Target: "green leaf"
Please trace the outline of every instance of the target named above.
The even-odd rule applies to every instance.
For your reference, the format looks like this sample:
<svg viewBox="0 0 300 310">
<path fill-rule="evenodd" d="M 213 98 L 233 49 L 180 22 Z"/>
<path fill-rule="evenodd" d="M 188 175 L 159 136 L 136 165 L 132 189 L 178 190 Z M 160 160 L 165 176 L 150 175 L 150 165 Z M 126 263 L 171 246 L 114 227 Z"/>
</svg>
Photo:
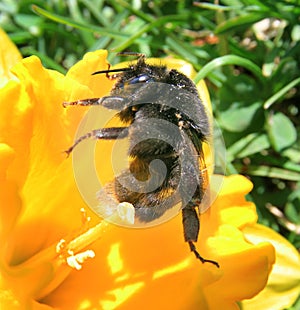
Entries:
<svg viewBox="0 0 300 310">
<path fill-rule="evenodd" d="M 113 38 L 122 39 L 128 38 L 130 36 L 123 32 L 117 31 L 109 28 L 101 27 L 86 23 L 84 24 L 77 22 L 70 18 L 58 15 L 51 12 L 49 12 L 35 5 L 31 5 L 34 12 L 42 16 L 59 23 L 67 25 L 72 27 L 90 32 L 95 32 L 99 34 Z"/>
<path fill-rule="evenodd" d="M 15 18 L 16 23 L 22 27 L 23 28 L 28 29 L 34 26 L 39 26 L 42 22 L 42 21 L 41 17 L 27 14 L 17 14 Z"/>
<path fill-rule="evenodd" d="M 116 51 L 121 51 L 125 49 L 132 44 L 138 39 L 144 35 L 156 30 L 158 27 L 162 33 L 165 29 L 165 25 L 168 23 L 172 23 L 176 21 L 181 21 L 186 19 L 187 18 L 185 14 L 181 14 L 183 15 L 168 15 L 157 18 L 157 19 L 150 23 L 148 23 L 142 27 L 128 38 L 128 39 L 124 40 L 121 44 L 116 47 L 115 48 Z"/>
<path fill-rule="evenodd" d="M 259 176 L 264 177 L 275 178 L 284 179 L 282 180 L 298 181 L 300 178 L 300 173 L 298 172 L 291 171 L 284 169 L 273 167 L 262 165 L 258 166 L 250 165 L 252 166 L 247 166 L 247 169 L 245 169 L 245 166 L 241 164 L 235 164 L 235 168 L 240 172 L 246 173 L 246 174 L 254 176 Z"/>
<path fill-rule="evenodd" d="M 207 9 L 217 11 L 231 11 L 239 9 L 241 9 L 241 5 L 229 6 L 220 5 L 204 2 L 206 3 L 195 2 L 194 5 L 203 9 Z"/>
<path fill-rule="evenodd" d="M 296 144 L 295 147 L 292 147 L 283 151 L 282 154 L 282 156 L 289 158 L 293 163 L 297 163 L 299 162 L 300 154 L 300 147 L 297 148 Z M 298 165 L 299 170 L 300 172 L 300 165 Z"/>
<path fill-rule="evenodd" d="M 277 152 L 281 152 L 281 151 L 295 143 L 297 138 L 297 133 L 295 128 L 293 124 L 287 116 L 280 112 L 279 112 L 274 115 L 270 115 L 267 123 L 267 129 L 270 142 L 272 146 Z"/>
<path fill-rule="evenodd" d="M 260 13 L 256 12 L 251 12 L 251 13 L 243 15 L 238 16 L 230 19 L 222 23 L 215 29 L 215 33 L 217 34 L 221 34 L 233 29 L 238 28 L 244 26 L 249 26 L 255 23 L 268 16 L 265 12 Z"/>
<path fill-rule="evenodd" d="M 227 151 L 227 156 L 228 154 L 229 159 L 233 160 L 235 158 L 243 158 L 262 151 L 269 148 L 270 147 L 270 143 L 266 134 L 251 133 L 242 139 L 239 140 L 229 147 Z"/>
<path fill-rule="evenodd" d="M 298 162 L 300 157 L 299 152 L 298 153 L 297 161 L 294 162 L 290 160 L 291 159 L 285 157 L 286 153 L 286 151 L 280 153 L 281 157 L 270 156 L 269 152 L 262 154 L 257 154 L 254 161 L 259 163 L 262 162 L 266 165 L 280 167 L 280 168 L 292 171 L 299 172 L 300 174 L 300 166 Z M 290 148 L 286 150 L 290 150 L 292 148 Z"/>
<path fill-rule="evenodd" d="M 293 41 L 300 41 L 300 25 L 295 25 L 292 30 L 291 32 L 291 36 Z"/>
<path fill-rule="evenodd" d="M 258 111 L 260 109 L 261 105 L 260 103 L 255 103 L 248 106 L 246 106 L 238 108 L 233 107 L 227 110 L 222 112 L 222 113 L 218 119 L 223 128 L 231 132 L 241 132 L 245 130 L 249 127 L 253 120 L 255 115 Z"/>
</svg>

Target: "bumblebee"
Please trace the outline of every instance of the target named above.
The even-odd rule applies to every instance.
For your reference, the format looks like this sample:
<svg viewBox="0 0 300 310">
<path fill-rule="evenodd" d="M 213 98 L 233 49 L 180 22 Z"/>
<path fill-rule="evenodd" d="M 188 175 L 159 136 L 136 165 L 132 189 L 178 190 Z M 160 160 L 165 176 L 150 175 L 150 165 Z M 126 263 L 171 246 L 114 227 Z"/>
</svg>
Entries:
<svg viewBox="0 0 300 310">
<path fill-rule="evenodd" d="M 203 258 L 197 250 L 194 243 L 198 238 L 200 224 L 197 212 L 204 196 L 208 181 L 203 152 L 203 145 L 210 135 L 210 127 L 208 117 L 195 85 L 188 77 L 174 69 L 169 70 L 163 65 L 151 65 L 147 63 L 144 55 L 139 55 L 137 62 L 124 68 L 94 72 L 93 74 L 106 74 L 107 78 L 117 80 L 109 96 L 98 98 L 93 98 L 64 103 L 64 106 L 75 105 L 87 106 L 98 105 L 118 111 L 117 117 L 126 126 L 95 129 L 78 138 L 75 143 L 65 152 L 69 155 L 77 144 L 88 138 L 104 140 L 129 139 L 129 145 L 128 155 L 131 159 L 129 166 L 109 184 L 104 188 L 117 201 L 130 203 L 134 208 L 136 217 L 141 222 L 150 222 L 161 217 L 169 210 L 179 203 L 181 207 L 184 238 L 189 245 L 190 249 L 202 263 L 211 263 L 218 267 L 218 262 Z"/>
</svg>

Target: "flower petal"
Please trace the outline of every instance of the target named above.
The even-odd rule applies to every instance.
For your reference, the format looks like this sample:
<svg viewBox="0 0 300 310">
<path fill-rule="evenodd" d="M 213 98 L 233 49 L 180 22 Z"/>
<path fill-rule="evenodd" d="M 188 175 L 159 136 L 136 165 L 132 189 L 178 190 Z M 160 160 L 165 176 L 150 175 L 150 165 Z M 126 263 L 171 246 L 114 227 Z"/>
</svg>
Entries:
<svg viewBox="0 0 300 310">
<path fill-rule="evenodd" d="M 0 28 L 0 88 L 4 85 L 10 80 L 14 78 L 13 74 L 9 71 L 16 63 L 22 59 L 22 57 L 16 46 L 13 43 L 5 32 Z"/>
<path fill-rule="evenodd" d="M 0 143 L 0 195 L 1 199 L 0 216 L 0 225 L 1 229 L 0 234 L 0 243 L 3 245 L 10 232 L 14 225 L 17 218 L 21 211 L 21 199 L 18 192 L 18 186 L 12 181 L 7 179 L 7 170 L 11 162 L 14 160 L 15 154 L 14 150 L 6 144 Z M 1 246 L 1 257 L 4 256 L 4 250 Z M 9 204 L 9 208 L 5 207 Z"/>
<path fill-rule="evenodd" d="M 300 294 L 300 256 L 298 251 L 285 239 L 280 235 L 271 229 L 262 225 L 257 224 L 253 226 L 247 227 L 243 231 L 245 234 L 247 239 L 256 244 L 262 241 L 268 241 L 276 248 L 276 262 L 270 275 L 266 288 L 256 296 L 250 300 L 244 300 L 242 304 L 245 310 L 251 309 L 278 310 L 289 308 L 296 300 Z"/>
<path fill-rule="evenodd" d="M 113 79 L 108 79 L 105 74 L 92 75 L 95 71 L 106 70 L 110 67 L 106 59 L 107 55 L 107 51 L 103 50 L 99 50 L 94 52 L 90 52 L 85 55 L 82 60 L 75 64 L 68 72 L 65 79 L 70 79 L 77 82 L 73 84 L 72 91 L 69 97 L 64 100 L 67 101 L 71 101 L 81 99 L 91 98 L 98 97 L 102 97 L 108 94 L 112 87 L 114 83 Z M 85 89 L 81 85 L 86 85 L 89 87 Z"/>
</svg>

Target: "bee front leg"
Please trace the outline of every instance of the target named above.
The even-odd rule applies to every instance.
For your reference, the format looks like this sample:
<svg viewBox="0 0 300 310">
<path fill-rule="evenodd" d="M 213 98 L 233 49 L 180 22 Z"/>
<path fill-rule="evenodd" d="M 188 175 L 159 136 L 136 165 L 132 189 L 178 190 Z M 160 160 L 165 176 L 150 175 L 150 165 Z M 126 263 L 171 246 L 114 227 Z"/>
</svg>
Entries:
<svg viewBox="0 0 300 310">
<path fill-rule="evenodd" d="M 219 269 L 219 264 L 215 261 L 203 258 L 199 253 L 196 248 L 197 247 L 193 244 L 197 241 L 199 232 L 200 224 L 198 216 L 194 206 L 190 204 L 189 204 L 182 209 L 182 215 L 184 234 L 185 241 L 188 242 L 190 249 L 195 255 L 197 259 L 198 259 L 203 263 L 211 263 L 218 267 Z"/>
<path fill-rule="evenodd" d="M 111 109 L 120 109 L 124 104 L 125 99 L 123 97 L 117 96 L 103 96 L 105 97 L 95 98 L 91 98 L 68 102 L 63 102 L 63 107 L 65 108 L 69 106 L 102 106 Z"/>
<path fill-rule="evenodd" d="M 100 139 L 107 140 L 111 140 L 122 139 L 127 137 L 129 132 L 127 127 L 110 127 L 112 128 L 107 128 L 97 129 L 93 130 L 78 138 L 70 148 L 65 151 L 69 157 L 69 155 L 72 152 L 76 145 L 77 145 L 82 141 L 89 138 Z"/>
</svg>

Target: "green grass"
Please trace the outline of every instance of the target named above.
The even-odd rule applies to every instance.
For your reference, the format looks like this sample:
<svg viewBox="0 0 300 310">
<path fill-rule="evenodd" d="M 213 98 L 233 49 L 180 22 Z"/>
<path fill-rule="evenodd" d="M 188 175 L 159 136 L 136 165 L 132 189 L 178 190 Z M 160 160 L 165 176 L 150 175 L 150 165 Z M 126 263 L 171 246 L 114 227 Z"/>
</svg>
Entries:
<svg viewBox="0 0 300 310">
<path fill-rule="evenodd" d="M 279 232 L 294 244 L 296 248 L 300 248 L 299 228 L 300 224 L 300 141 L 299 134 L 300 114 L 299 110 L 300 90 L 300 28 L 299 23 L 300 5 L 298 0 L 223 0 L 217 5 L 210 3 L 192 3 L 192 1 L 128 1 L 118 0 L 104 1 L 100 0 L 54 1 L 17 1 L 1 0 L 0 5 L 0 26 L 7 31 L 24 56 L 35 54 L 41 58 L 45 66 L 64 72 L 83 56 L 85 52 L 103 48 L 111 51 L 109 60 L 113 63 L 119 62 L 121 58 L 114 52 L 127 51 L 139 52 L 154 57 L 162 57 L 169 55 L 183 59 L 193 64 L 198 73 L 196 80 L 205 78 L 211 94 L 215 119 L 221 129 L 227 149 L 226 174 L 240 173 L 249 177 L 254 184 L 254 189 L 249 197 L 257 206 L 260 222 L 269 226 Z M 263 32 L 253 25 L 263 20 L 269 21 L 272 25 Z M 283 217 L 278 218 L 269 211 L 268 206 L 275 206 L 283 212 Z"/>
</svg>

